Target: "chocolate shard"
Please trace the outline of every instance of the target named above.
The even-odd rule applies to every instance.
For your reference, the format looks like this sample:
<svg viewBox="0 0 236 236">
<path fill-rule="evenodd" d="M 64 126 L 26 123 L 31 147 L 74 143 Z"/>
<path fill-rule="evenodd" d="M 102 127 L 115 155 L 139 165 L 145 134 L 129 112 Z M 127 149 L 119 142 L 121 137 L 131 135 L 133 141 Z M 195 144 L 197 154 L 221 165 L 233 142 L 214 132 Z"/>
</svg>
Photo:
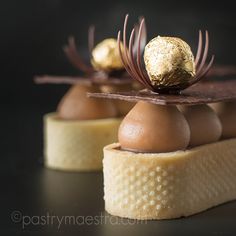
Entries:
<svg viewBox="0 0 236 236">
<path fill-rule="evenodd" d="M 188 88 L 189 89 L 184 90 L 179 94 L 161 94 L 155 93 L 149 90 L 132 91 L 128 92 L 104 93 L 88 93 L 89 98 L 90 97 L 116 99 L 128 101 L 133 102 L 144 101 L 156 104 L 163 105 L 193 105 L 211 103 L 232 100 L 236 99 L 236 80 L 224 80 L 226 81 L 220 80 L 222 81 L 210 81 L 202 82 L 198 83 L 193 86 Z"/>
<path fill-rule="evenodd" d="M 90 84 L 91 82 L 86 78 L 80 77 L 62 76 L 56 76 L 45 75 L 41 76 L 35 76 L 34 81 L 37 84 Z"/>
<path fill-rule="evenodd" d="M 75 84 L 88 85 L 92 83 L 94 84 L 103 85 L 115 85 L 130 84 L 134 83 L 133 79 L 132 79 L 128 77 L 121 78 L 111 77 L 107 78 L 99 77 L 94 77 L 90 78 L 84 77 L 61 76 L 54 76 L 45 75 L 41 76 L 35 76 L 34 81 L 37 84 L 67 84 L 71 85 Z"/>
</svg>

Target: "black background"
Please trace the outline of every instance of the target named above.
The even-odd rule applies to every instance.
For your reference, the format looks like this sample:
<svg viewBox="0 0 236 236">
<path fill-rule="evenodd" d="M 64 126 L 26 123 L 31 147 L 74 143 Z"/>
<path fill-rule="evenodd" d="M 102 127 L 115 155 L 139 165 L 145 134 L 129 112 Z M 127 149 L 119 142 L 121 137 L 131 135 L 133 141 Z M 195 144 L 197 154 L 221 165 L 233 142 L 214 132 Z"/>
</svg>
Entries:
<svg viewBox="0 0 236 236">
<path fill-rule="evenodd" d="M 2 117 L 7 119 L 5 126 L 8 125 L 7 130 L 3 137 L 3 147 L 6 153 L 15 153 L 26 158 L 34 153 L 41 153 L 42 143 L 41 122 L 35 112 L 44 113 L 54 110 L 58 101 L 66 90 L 66 86 L 54 85 L 38 86 L 33 83 L 33 76 L 42 74 L 57 75 L 75 75 L 79 72 L 70 65 L 63 53 L 62 46 L 66 44 L 68 36 L 74 35 L 82 55 L 87 59 L 87 30 L 90 24 L 96 24 L 96 42 L 108 37 L 116 37 L 117 32 L 121 27 L 126 13 L 130 13 L 130 26 L 142 15 L 146 17 L 149 39 L 157 35 L 167 35 L 180 36 L 192 45 L 193 50 L 196 49 L 198 29 L 208 29 L 210 34 L 210 52 L 216 54 L 216 64 L 236 64 L 235 52 L 236 48 L 236 16 L 235 9 L 232 3 L 225 1 L 164 1 L 152 0 L 134 1 L 129 0 L 117 1 L 89 1 L 67 0 L 26 0 L 16 1 L 9 0 L 0 2 L 0 23 L 1 35 L 0 39 L 1 51 L 1 105 L 3 113 Z M 8 129 L 13 130 L 15 135 L 8 135 Z M 10 111 L 15 113 L 8 117 Z"/>
<path fill-rule="evenodd" d="M 2 194 L 4 206 L 0 208 L 5 212 L 5 219 L 13 207 L 17 198 L 17 206 L 22 208 L 27 201 L 24 197 L 32 186 L 39 184 L 41 173 L 37 174 L 42 165 L 42 156 L 43 150 L 42 117 L 45 113 L 55 110 L 57 103 L 68 87 L 60 85 L 34 85 L 33 80 L 34 75 L 48 74 L 53 75 L 75 75 L 80 73 L 70 65 L 63 54 L 62 47 L 66 42 L 69 35 L 75 35 L 79 50 L 84 57 L 88 59 L 87 50 L 87 29 L 90 24 L 94 23 L 96 27 L 96 42 L 108 37 L 116 37 L 117 32 L 121 27 L 126 13 L 130 13 L 130 26 L 136 21 L 138 16 L 145 16 L 148 30 L 149 39 L 157 35 L 165 35 L 178 36 L 186 40 L 192 47 L 194 52 L 196 48 L 198 29 L 208 29 L 210 34 L 210 52 L 216 54 L 216 64 L 236 64 L 236 14 L 233 2 L 225 1 L 176 1 L 150 0 L 136 1 L 132 0 L 110 1 L 48 0 L 1 0 L 0 5 L 0 70 L 1 83 L 0 104 L 1 128 L 0 132 L 1 142 L 1 160 L 0 169 L 3 182 Z M 32 183 L 23 187 L 26 193 L 22 193 L 21 183 L 20 179 L 32 179 Z M 36 173 L 34 176 L 28 173 Z"/>
</svg>

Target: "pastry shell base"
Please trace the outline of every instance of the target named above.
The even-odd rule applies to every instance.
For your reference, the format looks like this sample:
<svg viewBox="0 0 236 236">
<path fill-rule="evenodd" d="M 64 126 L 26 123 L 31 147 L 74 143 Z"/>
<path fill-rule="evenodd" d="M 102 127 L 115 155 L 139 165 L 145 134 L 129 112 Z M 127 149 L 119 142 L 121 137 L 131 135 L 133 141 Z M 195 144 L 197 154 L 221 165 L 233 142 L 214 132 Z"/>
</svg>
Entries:
<svg viewBox="0 0 236 236">
<path fill-rule="evenodd" d="M 117 141 L 117 136 L 118 130 L 121 120 L 120 118 L 114 118 L 80 121 L 71 121 L 59 119 L 56 113 L 49 113 L 44 116 L 44 146 L 45 166 L 49 168 L 70 171 L 93 171 L 102 169 L 103 147 L 109 143 Z"/>
<path fill-rule="evenodd" d="M 155 154 L 156 153 L 137 153 L 120 150 L 120 146 L 117 142 L 104 147 L 103 169 L 104 173 L 105 208 L 107 212 L 113 215 L 123 217 L 134 219 L 169 219 L 189 216 L 200 212 L 217 205 L 236 199 L 236 139 L 231 139 L 200 146 L 189 150 Z"/>
</svg>

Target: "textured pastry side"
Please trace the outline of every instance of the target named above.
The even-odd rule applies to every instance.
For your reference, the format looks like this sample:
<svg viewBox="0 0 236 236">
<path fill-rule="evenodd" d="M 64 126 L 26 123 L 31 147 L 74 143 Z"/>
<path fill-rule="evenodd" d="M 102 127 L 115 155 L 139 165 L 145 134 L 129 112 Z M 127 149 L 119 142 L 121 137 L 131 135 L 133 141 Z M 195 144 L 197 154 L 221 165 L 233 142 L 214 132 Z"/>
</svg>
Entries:
<svg viewBox="0 0 236 236">
<path fill-rule="evenodd" d="M 116 143 L 109 145 L 104 148 L 104 155 L 103 164 L 104 170 L 105 208 L 107 212 L 113 215 L 135 219 L 169 219 L 192 215 L 200 212 L 217 205 L 236 199 L 236 139 L 231 139 L 197 147 L 190 150 L 156 154 L 154 153 L 136 153 L 120 150 L 120 146 Z"/>
<path fill-rule="evenodd" d="M 44 144 L 45 166 L 50 168 L 68 171 L 83 171 L 102 170 L 102 161 L 103 155 L 102 150 L 105 145 L 117 141 L 117 134 L 121 119 L 117 118 L 113 118 L 81 121 L 68 121 L 57 119 L 56 113 L 51 113 L 44 116 L 44 131 L 45 139 Z"/>
</svg>

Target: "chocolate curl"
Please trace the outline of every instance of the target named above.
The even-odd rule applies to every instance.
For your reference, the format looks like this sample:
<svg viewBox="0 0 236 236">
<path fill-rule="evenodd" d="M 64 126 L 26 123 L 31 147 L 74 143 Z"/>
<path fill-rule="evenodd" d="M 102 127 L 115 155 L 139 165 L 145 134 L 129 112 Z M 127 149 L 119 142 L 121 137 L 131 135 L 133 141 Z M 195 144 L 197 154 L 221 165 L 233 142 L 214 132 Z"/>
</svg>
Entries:
<svg viewBox="0 0 236 236">
<path fill-rule="evenodd" d="M 214 55 L 212 55 L 210 60 L 207 64 L 206 61 L 208 55 L 209 43 L 209 35 L 207 29 L 205 32 L 205 43 L 204 47 L 203 54 L 202 53 L 202 32 L 203 31 L 199 30 L 199 39 L 197 52 L 195 61 L 196 71 L 196 75 L 194 79 L 190 82 L 188 87 L 198 82 L 207 74 L 213 63 L 214 59 Z"/>
<path fill-rule="evenodd" d="M 64 46 L 63 49 L 68 59 L 74 67 L 80 70 L 89 75 L 90 74 L 94 73 L 95 70 L 90 66 L 86 65 L 86 64 L 81 58 L 77 50 L 74 37 L 69 37 L 68 41 L 68 45 Z M 89 32 L 89 38 L 88 36 L 90 42 L 89 43 L 89 48 L 92 47 L 92 38 L 91 33 L 92 35 L 92 31 L 93 32 L 91 28 Z"/>
<path fill-rule="evenodd" d="M 138 43 L 139 29 L 140 25 L 142 22 L 144 18 L 142 15 L 140 18 L 139 16 L 139 24 L 135 24 L 134 26 L 135 36 L 133 50 L 134 55 L 136 55 L 138 50 Z M 141 39 L 140 46 L 140 53 L 142 54 L 146 45 L 147 41 L 147 30 L 146 25 L 144 20 L 143 25 L 142 34 L 140 38 Z"/>
<path fill-rule="evenodd" d="M 123 39 L 122 39 L 124 47 L 124 50 L 122 50 L 121 45 L 121 31 L 118 32 L 117 40 L 119 49 L 120 56 L 123 64 L 126 70 L 132 78 L 139 82 L 140 83 L 147 88 L 151 90 L 153 89 L 153 87 L 149 79 L 145 73 L 144 75 L 143 69 L 142 71 L 141 66 L 142 68 L 140 54 L 141 56 L 141 37 L 143 37 L 142 31 L 144 26 L 144 20 L 143 18 L 138 28 L 138 35 L 136 39 L 137 45 L 137 51 L 136 62 L 135 60 L 134 49 L 133 51 L 134 43 L 134 36 L 135 28 L 132 30 L 129 41 L 129 47 L 127 48 L 126 36 L 126 32 L 128 20 L 129 15 L 127 14 L 125 18 L 123 30 Z"/>
</svg>

